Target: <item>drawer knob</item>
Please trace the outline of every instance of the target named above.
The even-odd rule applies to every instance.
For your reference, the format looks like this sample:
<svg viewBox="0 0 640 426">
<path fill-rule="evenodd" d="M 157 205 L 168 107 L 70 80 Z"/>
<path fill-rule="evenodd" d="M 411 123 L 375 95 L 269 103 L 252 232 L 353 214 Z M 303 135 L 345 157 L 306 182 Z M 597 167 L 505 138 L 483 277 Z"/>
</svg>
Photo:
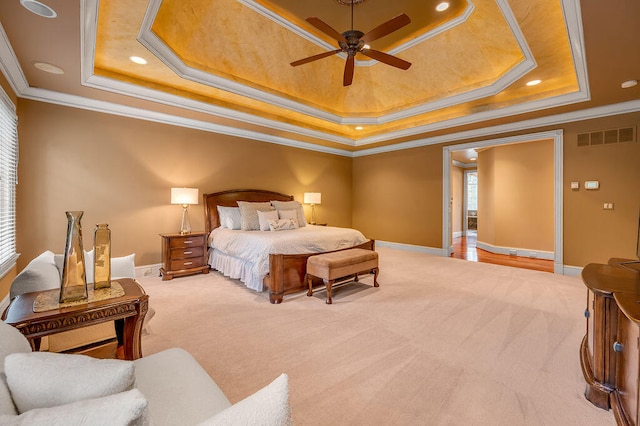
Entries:
<svg viewBox="0 0 640 426">
<path fill-rule="evenodd" d="M 184 254 L 187 255 L 194 253 L 191 251 L 185 251 Z"/>
<path fill-rule="evenodd" d="M 616 341 L 613 345 L 613 350 L 616 352 L 622 352 L 624 347 L 624 345 Z"/>
<path fill-rule="evenodd" d="M 192 265 L 193 262 L 184 262 L 184 264 L 185 266 Z"/>
<path fill-rule="evenodd" d="M 194 242 L 191 240 L 187 240 L 183 242 L 186 244 L 191 244 Z"/>
</svg>

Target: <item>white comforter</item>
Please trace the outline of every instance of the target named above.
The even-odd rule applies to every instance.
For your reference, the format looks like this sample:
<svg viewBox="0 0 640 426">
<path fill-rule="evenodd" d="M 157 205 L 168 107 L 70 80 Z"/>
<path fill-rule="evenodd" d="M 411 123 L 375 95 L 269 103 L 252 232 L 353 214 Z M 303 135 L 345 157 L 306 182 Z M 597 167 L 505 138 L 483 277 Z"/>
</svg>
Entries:
<svg viewBox="0 0 640 426">
<path fill-rule="evenodd" d="M 324 226 L 308 225 L 294 230 L 276 231 L 242 231 L 217 228 L 212 231 L 209 237 L 209 244 L 211 248 L 209 256 L 209 264 L 226 276 L 236 279 L 240 279 L 248 287 L 257 291 L 263 291 L 263 280 L 269 271 L 269 254 L 301 254 L 325 252 L 352 247 L 368 241 L 361 232 L 353 229 Z"/>
</svg>

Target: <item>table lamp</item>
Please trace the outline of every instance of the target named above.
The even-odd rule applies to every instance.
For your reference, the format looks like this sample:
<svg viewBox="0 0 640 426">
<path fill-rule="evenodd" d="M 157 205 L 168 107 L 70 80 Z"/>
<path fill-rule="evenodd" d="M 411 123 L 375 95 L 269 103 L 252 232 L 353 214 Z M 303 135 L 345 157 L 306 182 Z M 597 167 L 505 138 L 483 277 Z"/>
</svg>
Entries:
<svg viewBox="0 0 640 426">
<path fill-rule="evenodd" d="M 181 235 L 189 234 L 191 232 L 191 228 L 188 216 L 188 206 L 191 204 L 198 204 L 198 188 L 171 188 L 171 204 L 178 204 L 182 205 L 183 209 L 180 231 L 179 231 Z"/>
<path fill-rule="evenodd" d="M 321 193 L 313 192 L 305 192 L 304 195 L 303 200 L 305 204 L 310 204 L 311 206 L 311 221 L 310 223 L 314 225 L 316 224 L 315 215 L 315 204 L 321 204 Z"/>
</svg>

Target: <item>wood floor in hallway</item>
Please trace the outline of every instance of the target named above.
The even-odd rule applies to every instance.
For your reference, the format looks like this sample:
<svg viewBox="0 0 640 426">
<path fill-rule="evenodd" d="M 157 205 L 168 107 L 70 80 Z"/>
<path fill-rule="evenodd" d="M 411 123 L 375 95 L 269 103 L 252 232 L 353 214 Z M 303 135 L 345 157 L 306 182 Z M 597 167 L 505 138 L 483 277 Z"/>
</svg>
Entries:
<svg viewBox="0 0 640 426">
<path fill-rule="evenodd" d="M 554 272 L 554 265 L 552 260 L 537 259 L 519 256 L 515 256 L 496 254 L 480 249 L 476 247 L 477 233 L 469 233 L 469 235 L 455 238 L 453 240 L 453 253 L 451 257 L 477 262 L 489 263 L 501 265 L 541 271 L 550 272 Z"/>
</svg>

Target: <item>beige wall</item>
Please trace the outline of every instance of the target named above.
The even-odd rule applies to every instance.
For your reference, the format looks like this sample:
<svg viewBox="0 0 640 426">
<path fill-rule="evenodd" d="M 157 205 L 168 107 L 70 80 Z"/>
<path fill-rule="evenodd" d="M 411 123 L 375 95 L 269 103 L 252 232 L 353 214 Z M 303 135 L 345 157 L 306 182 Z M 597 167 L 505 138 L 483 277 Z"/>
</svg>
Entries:
<svg viewBox="0 0 640 426">
<path fill-rule="evenodd" d="M 353 163 L 353 225 L 370 237 L 378 240 L 431 247 L 441 247 L 442 235 L 442 146 L 428 146 L 380 154 L 354 158 Z"/>
<path fill-rule="evenodd" d="M 564 264 L 581 267 L 591 262 L 606 262 L 611 256 L 635 257 L 635 245 L 640 207 L 640 143 L 617 144 L 600 147 L 576 148 L 577 133 L 640 125 L 640 112 L 480 138 L 461 140 L 456 143 L 461 143 L 559 129 L 564 130 L 563 179 Z M 438 248 L 442 247 L 442 150 L 443 144 L 354 158 L 353 162 L 354 178 L 353 190 L 354 198 L 353 227 L 368 230 L 371 236 L 381 240 Z M 600 179 L 601 189 L 595 192 L 579 191 L 575 193 L 569 189 L 570 180 Z M 602 211 L 604 201 L 617 203 L 614 211 Z"/>
<path fill-rule="evenodd" d="M 48 249 L 60 253 L 65 248 L 66 210 L 81 210 L 85 212 L 82 220 L 85 249 L 93 245 L 93 231 L 96 223 L 108 223 L 112 231 L 112 254 L 118 256 L 136 252 L 136 265 L 155 264 L 161 262 L 160 233 L 178 232 L 182 207 L 170 204 L 170 188 L 178 186 L 197 187 L 201 193 L 246 188 L 267 189 L 294 195 L 300 201 L 304 191 L 322 192 L 322 204 L 315 207 L 318 220 L 337 226 L 351 226 L 351 205 L 352 161 L 348 158 L 155 123 L 20 99 L 18 104 L 20 153 L 19 182 L 17 193 L 17 249 L 21 254 L 18 265 L 20 269 L 41 252 Z M 193 231 L 204 229 L 203 208 L 201 203 L 189 211 Z"/>
<path fill-rule="evenodd" d="M 492 246 L 554 252 L 554 140 L 533 142 L 498 146 L 479 151 L 478 159 L 479 206 L 478 241 Z"/>
</svg>

